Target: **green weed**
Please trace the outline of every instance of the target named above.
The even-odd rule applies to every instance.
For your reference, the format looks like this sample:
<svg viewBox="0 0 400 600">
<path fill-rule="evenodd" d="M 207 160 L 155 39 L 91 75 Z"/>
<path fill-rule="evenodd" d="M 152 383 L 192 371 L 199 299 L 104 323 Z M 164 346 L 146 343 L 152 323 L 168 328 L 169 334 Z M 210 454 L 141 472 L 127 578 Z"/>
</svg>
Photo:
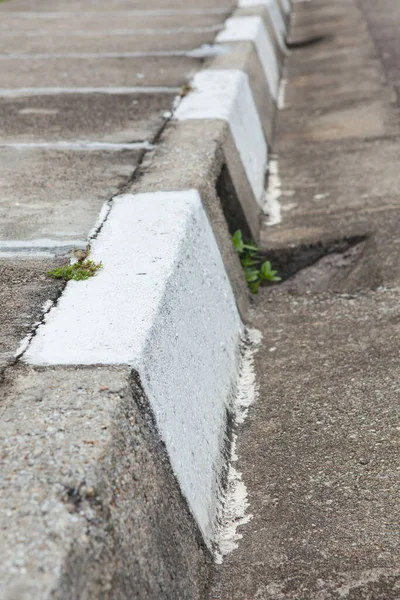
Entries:
<svg viewBox="0 0 400 600">
<path fill-rule="evenodd" d="M 250 244 L 246 244 L 243 240 L 242 233 L 239 229 L 233 236 L 233 244 L 239 256 L 250 291 L 254 294 L 257 294 L 260 286 L 264 281 L 273 282 L 278 282 L 282 279 L 277 275 L 277 271 L 272 269 L 270 261 L 261 262 L 260 250 L 257 246 Z"/>
<path fill-rule="evenodd" d="M 87 279 L 96 275 L 97 271 L 103 267 L 102 263 L 96 263 L 89 259 L 78 261 L 72 264 L 56 268 L 48 272 L 48 275 L 56 279 L 64 279 L 65 281 L 74 280 L 78 281 Z"/>
</svg>

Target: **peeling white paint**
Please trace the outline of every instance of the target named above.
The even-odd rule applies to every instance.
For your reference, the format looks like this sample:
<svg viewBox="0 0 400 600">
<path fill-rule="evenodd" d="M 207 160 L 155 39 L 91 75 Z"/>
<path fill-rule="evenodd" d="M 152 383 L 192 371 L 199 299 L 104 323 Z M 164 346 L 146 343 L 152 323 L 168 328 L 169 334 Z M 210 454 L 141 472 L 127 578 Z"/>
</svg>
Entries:
<svg viewBox="0 0 400 600">
<path fill-rule="evenodd" d="M 283 110 L 285 107 L 285 96 L 286 88 L 288 81 L 287 79 L 281 79 L 279 87 L 278 100 L 278 104 L 277 102 L 278 108 L 279 110 Z"/>
<path fill-rule="evenodd" d="M 264 214 L 266 215 L 265 224 L 268 226 L 275 226 L 281 222 L 281 207 L 280 198 L 282 194 L 282 187 L 279 172 L 278 160 L 275 158 L 271 158 L 269 165 L 269 169 L 268 186 L 265 192 L 265 203 L 263 209 Z"/>
<path fill-rule="evenodd" d="M 106 220 L 110 211 L 112 207 L 112 200 L 110 201 L 106 201 L 103 205 L 94 225 L 90 231 L 88 236 L 89 242 L 98 232 Z"/>
<path fill-rule="evenodd" d="M 279 82 L 279 69 L 274 47 L 270 39 L 269 34 L 261 17 L 257 16 L 246 16 L 244 17 L 235 17 L 228 19 L 225 23 L 225 29 L 219 33 L 216 39 L 217 42 L 252 41 L 255 45 L 258 57 L 263 68 L 268 87 L 272 97 L 276 100 L 277 98 Z"/>
<path fill-rule="evenodd" d="M 215 563 L 222 564 L 224 556 L 237 548 L 240 540 L 243 536 L 237 529 L 251 520 L 252 516 L 248 511 L 249 505 L 247 490 L 241 474 L 234 465 L 238 460 L 237 449 L 237 433 L 233 433 L 232 439 L 226 492 L 221 500 L 219 519 L 219 526 L 216 532 L 215 543 L 216 548 L 215 555 Z M 257 395 L 256 375 L 254 365 L 254 356 L 262 337 L 260 331 L 250 328 L 246 333 L 246 338 L 238 382 L 234 408 L 235 427 L 243 423 L 250 407 L 256 399 Z"/>
<path fill-rule="evenodd" d="M 267 166 L 267 148 L 261 123 L 249 84 L 247 74 L 239 70 L 204 70 L 197 73 L 192 81 L 193 91 L 184 97 L 176 111 L 174 117 L 179 120 L 198 119 L 222 119 L 228 122 L 245 171 L 257 202 L 262 206 L 262 197 L 264 189 L 264 177 Z"/>
</svg>

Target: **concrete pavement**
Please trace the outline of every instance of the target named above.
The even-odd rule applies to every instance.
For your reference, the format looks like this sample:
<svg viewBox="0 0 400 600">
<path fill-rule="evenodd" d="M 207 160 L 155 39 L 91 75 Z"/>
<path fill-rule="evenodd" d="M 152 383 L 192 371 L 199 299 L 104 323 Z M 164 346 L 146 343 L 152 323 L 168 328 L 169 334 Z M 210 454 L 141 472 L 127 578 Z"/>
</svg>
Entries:
<svg viewBox="0 0 400 600">
<path fill-rule="evenodd" d="M 241 473 L 248 492 L 248 523 L 240 527 L 238 546 L 217 569 L 210 598 L 225 600 L 277 600 L 396 599 L 400 598 L 399 475 L 399 220 L 397 151 L 399 144 L 400 111 L 395 92 L 396 78 L 393 56 L 394 24 L 400 15 L 398 3 L 387 1 L 384 8 L 368 2 L 314 0 L 295 4 L 290 37 L 292 43 L 308 42 L 321 35 L 320 42 L 293 49 L 286 63 L 285 107 L 280 113 L 275 147 L 273 183 L 279 203 L 279 222 L 263 228 L 261 235 L 266 254 L 288 279 L 275 289 L 264 289 L 252 307 L 250 323 L 263 333 L 262 347 L 255 359 L 259 388 L 259 396 L 238 436 L 236 469 Z"/>
</svg>

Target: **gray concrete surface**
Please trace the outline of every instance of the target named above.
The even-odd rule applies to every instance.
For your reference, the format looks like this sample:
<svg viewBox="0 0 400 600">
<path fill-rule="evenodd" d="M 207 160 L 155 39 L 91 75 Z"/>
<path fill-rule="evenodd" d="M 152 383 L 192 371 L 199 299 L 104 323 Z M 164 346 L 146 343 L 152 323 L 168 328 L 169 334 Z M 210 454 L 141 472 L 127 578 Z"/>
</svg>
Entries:
<svg viewBox="0 0 400 600">
<path fill-rule="evenodd" d="M 12 261 L 2 258 L 0 253 L 0 303 L 2 308 L 0 312 L 0 370 L 13 361 L 15 353 L 23 339 L 31 330 L 33 324 L 42 318 L 43 307 L 47 302 L 56 300 L 63 286 L 60 282 L 47 277 L 47 272 L 60 264 L 60 259 L 16 259 Z"/>
<path fill-rule="evenodd" d="M 262 346 L 255 360 L 260 394 L 245 425 L 238 431 L 238 468 L 248 491 L 250 521 L 240 528 L 240 544 L 216 570 L 210 600 L 396 600 L 400 598 L 399 473 L 399 280 L 399 175 L 397 166 L 400 114 L 395 92 L 394 60 L 385 66 L 384 53 L 393 51 L 394 25 L 399 19 L 399 3 L 387 1 L 382 9 L 370 1 L 315 1 L 295 4 L 290 39 L 293 43 L 309 40 L 321 33 L 329 37 L 315 44 L 292 50 L 286 69 L 285 109 L 280 114 L 275 149 L 279 172 L 281 224 L 261 230 L 265 253 L 284 268 L 293 267 L 295 274 L 276 288 L 264 288 L 252 306 L 250 322 L 263 333 Z"/>
<path fill-rule="evenodd" d="M 1 163 L 0 170 L 1 183 L 0 212 L 0 243 L 5 240 L 21 242 L 28 240 L 48 239 L 53 240 L 86 240 L 88 234 L 94 225 L 104 202 L 120 191 L 128 182 L 134 171 L 141 152 L 134 150 L 109 151 L 40 149 L 33 148 L 24 149 L 0 148 Z"/>
<path fill-rule="evenodd" d="M 64 600 L 122 599 L 126 598 L 155 599 L 180 598 L 190 600 L 202 598 L 211 562 L 194 527 L 189 513 L 170 468 L 163 446 L 156 432 L 139 383 L 126 368 L 49 369 L 40 370 L 18 367 L 6 372 L 2 388 L 1 418 L 0 545 L 0 597 L 5 600 L 41 600 L 46 597 Z"/>
<path fill-rule="evenodd" d="M 169 111 L 177 92 L 154 94 L 145 93 L 135 94 L 76 94 L 72 93 L 66 94 L 15 96 L 11 98 L 2 98 L 0 93 L 0 144 L 4 143 L 81 140 L 99 142 L 125 143 L 145 141 L 152 141 L 165 121 L 165 113 Z"/>
<path fill-rule="evenodd" d="M 118 1 L 104 2 L 81 1 L 61 2 L 11 0 L 0 5 L 1 48 L 0 133 L 0 300 L 3 306 L 0 318 L 0 442 L 1 446 L 0 593 L 2 600 L 58 598 L 63 599 L 200 599 L 204 596 L 212 560 L 179 488 L 139 382 L 127 368 L 28 369 L 15 362 L 13 354 L 61 290 L 63 286 L 46 276 L 49 269 L 70 259 L 64 254 L 75 246 L 84 246 L 105 201 L 129 187 L 138 166 L 151 163 L 147 141 L 158 141 L 175 97 L 205 60 L 183 55 L 186 51 L 212 41 L 232 9 L 232 2 L 205 0 L 201 2 Z M 146 56 L 161 49 L 163 56 Z"/>
</svg>

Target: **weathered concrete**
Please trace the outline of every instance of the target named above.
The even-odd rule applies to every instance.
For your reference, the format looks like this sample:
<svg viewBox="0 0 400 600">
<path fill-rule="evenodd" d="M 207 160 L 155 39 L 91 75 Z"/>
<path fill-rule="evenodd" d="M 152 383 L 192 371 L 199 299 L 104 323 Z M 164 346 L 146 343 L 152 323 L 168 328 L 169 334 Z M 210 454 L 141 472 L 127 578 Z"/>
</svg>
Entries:
<svg viewBox="0 0 400 600">
<path fill-rule="evenodd" d="M 58 265 L 61 260 L 40 259 L 16 259 L 12 261 L 2 258 L 0 253 L 0 302 L 1 306 L 0 317 L 0 370 L 12 361 L 22 339 L 31 331 L 32 324 L 42 318 L 44 305 L 49 301 L 55 300 L 63 287 L 63 284 L 48 277 L 47 272 Z"/>
<path fill-rule="evenodd" d="M 194 34 L 198 29 L 215 27 L 214 38 L 216 34 L 218 26 L 222 27 L 223 23 L 230 13 L 229 6 L 225 10 L 222 6 L 217 12 L 209 12 L 200 8 L 193 14 L 186 14 L 181 12 L 169 14 L 167 9 L 163 14 L 162 10 L 149 13 L 146 9 L 108 10 L 97 2 L 95 9 L 81 10 L 77 12 L 69 12 L 64 2 L 62 20 L 54 13 L 41 13 L 35 5 L 35 11 L 29 14 L 14 12 L 8 12 L 6 26 L 2 32 L 3 38 L 12 38 L 25 31 L 28 36 L 41 37 L 56 31 L 58 35 L 63 36 L 71 35 L 73 41 L 75 33 L 84 32 L 89 36 L 104 35 L 106 41 L 109 34 L 115 35 L 118 30 L 122 38 L 126 36 L 131 37 L 138 35 L 169 37 L 176 39 L 180 34 L 192 30 Z M 16 6 L 15 0 L 8 7 Z"/>
<path fill-rule="evenodd" d="M 398 566 L 400 545 L 398 496 L 399 490 L 398 444 L 399 428 L 398 391 L 399 368 L 398 319 L 399 291 L 382 291 L 357 297 L 343 296 L 294 297 L 278 291 L 262 293 L 255 308 L 252 324 L 264 333 L 263 347 L 256 359 L 261 395 L 239 437 L 237 467 L 243 474 L 248 490 L 252 519 L 242 530 L 243 537 L 237 550 L 225 559 L 211 597 L 232 600 L 247 598 L 308 600 L 345 598 L 358 599 L 394 600 L 399 597 L 400 573 Z"/>
<path fill-rule="evenodd" d="M 118 10 L 135 10 L 148 11 L 149 17 L 154 16 L 150 13 L 154 11 L 162 15 L 170 11 L 176 12 L 190 18 L 192 11 L 201 12 L 208 10 L 225 13 L 226 10 L 233 9 L 236 3 L 232 0 L 219 0 L 217 8 L 215 5 L 215 0 L 202 0 L 200 7 L 198 0 L 162 0 L 147 0 L 144 6 L 142 0 L 87 0 L 85 3 L 85 11 L 90 11 L 97 12 L 101 11 L 112 12 Z M 36 0 L 12 0 L 12 4 L 7 2 L 2 6 L 2 10 L 11 12 L 20 11 L 47 12 L 81 12 L 82 5 L 80 0 L 69 0 L 67 4 L 62 0 L 41 0 L 39 4 Z"/>
<path fill-rule="evenodd" d="M 63 240 L 73 239 L 86 240 L 88 234 L 94 225 L 103 203 L 119 192 L 132 176 L 141 152 L 133 150 L 111 151 L 71 151 L 33 149 L 0 149 L 0 174 L 1 187 L 0 208 L 0 240 L 31 240 L 40 239 Z"/>
<path fill-rule="evenodd" d="M 37 95 L 8 98 L 0 98 L 0 145 L 5 142 L 60 141 L 81 139 L 86 141 L 122 143 L 147 140 L 152 141 L 165 121 L 165 113 L 170 111 L 176 92 L 165 94 L 74 94 L 73 89 L 71 94 Z"/>
<path fill-rule="evenodd" d="M 360 2 L 315 0 L 296 4 L 290 40 L 302 41 L 322 30 L 331 37 L 318 44 L 292 50 L 286 73 L 285 109 L 280 115 L 271 181 L 280 211 L 280 223 L 262 228 L 262 243 L 268 257 L 297 274 L 274 289 L 264 289 L 253 305 L 250 322 L 263 333 L 262 348 L 256 358 L 260 395 L 239 435 L 235 467 L 242 475 L 249 501 L 249 523 L 239 528 L 242 538 L 237 549 L 217 568 L 210 600 L 321 600 L 352 599 L 394 600 L 400 597 L 399 479 L 398 338 L 400 272 L 398 265 L 400 210 L 398 199 L 399 175 L 397 165 L 399 113 L 395 97 L 366 28 Z M 367 1 L 371 21 L 381 11 Z M 353 21 L 359 25 L 352 37 L 346 34 Z"/>
<path fill-rule="evenodd" d="M 161 441 L 155 429 L 139 382 L 127 368 L 55 369 L 37 370 L 19 367 L 7 372 L 1 391 L 2 400 L 0 433 L 1 453 L 0 597 L 5 600 L 82 599 L 121 599 L 126 598 L 161 599 L 180 598 L 190 600 L 202 598 L 207 581 L 210 559 L 200 539 L 171 470 Z"/>
<path fill-rule="evenodd" d="M 75 34 L 59 35 L 56 28 L 50 29 L 46 36 L 32 36 L 23 31 L 20 35 L 6 36 L 0 42 L 0 59 L 4 61 L 4 57 L 12 58 L 23 55 L 50 54 L 63 54 L 72 52 L 78 55 L 88 53 L 101 54 L 109 52 L 118 53 L 140 52 L 144 54 L 164 51 L 178 54 L 179 52 L 188 51 L 197 48 L 203 44 L 209 44 L 213 42 L 217 32 L 213 29 L 198 32 L 194 29 L 188 32 L 182 31 L 172 35 L 161 35 L 155 30 L 153 35 L 141 34 L 140 30 L 129 35 L 124 35 L 117 31 L 114 35 L 111 31 L 104 35 L 87 35 L 84 30 Z"/>
<path fill-rule="evenodd" d="M 200 66 L 201 60 L 197 58 L 177 57 L 159 57 L 155 56 L 144 58 L 65 58 L 48 58 L 44 59 L 34 58 L 15 60 L 5 60 L 1 63 L 8 76 L 2 78 L 2 87 L 7 88 L 58 87 L 64 88 L 73 87 L 103 87 L 162 86 L 179 87 L 193 76 Z"/>
<path fill-rule="evenodd" d="M 236 395 L 244 394 L 238 378 L 242 360 L 240 309 L 244 315 L 247 302 L 244 278 L 231 242 L 234 213 L 246 209 L 258 234 L 267 159 L 266 131 L 271 131 L 275 102 L 268 114 L 262 95 L 268 81 L 276 100 L 281 57 L 276 61 L 275 50 L 279 45 L 266 14 L 245 13 L 239 18 L 254 24 L 233 50 L 226 41 L 222 71 L 214 65 L 201 73 L 233 83 L 221 92 L 220 82 L 202 91 L 199 78 L 175 115 L 185 120 L 168 123 L 164 132 L 163 107 L 204 63 L 208 50 L 189 57 L 186 50 L 211 41 L 232 7 L 229 3 L 149 3 L 140 15 L 143 34 L 128 35 L 138 2 L 84 3 L 40 3 L 40 17 L 35 3 L 15 0 L 13 12 L 7 4 L 1 14 L 11 17 L 0 61 L 8 71 L 0 96 L 6 109 L 2 143 L 6 167 L 4 205 L 8 228 L 0 242 L 9 256 L 31 249 L 57 254 L 75 244 L 84 245 L 103 201 L 131 188 L 143 194 L 114 199 L 101 214 L 104 224 L 91 241 L 93 259 L 103 261 L 104 269 L 88 282 L 69 282 L 57 303 L 44 317 L 23 357 L 35 370 L 16 364 L 5 371 L 2 455 L 6 471 L 2 591 L 4 598 L 189 598 L 204 597 L 210 557 L 222 519 L 220 497 L 224 497 L 231 441 L 229 424 L 235 412 Z M 214 112 L 194 114 L 189 107 L 204 91 L 209 100 L 230 93 Z M 179 31 L 157 30 L 163 16 L 173 17 Z M 106 36 L 100 35 L 106 18 L 93 15 L 103 10 L 110 15 Z M 124 9 L 128 21 L 123 31 L 110 28 L 122 23 Z M 220 252 L 238 297 L 236 303 Z M 170 460 L 182 497 L 167 465 Z M 164 56 L 140 56 L 161 50 Z M 26 181 L 26 173 L 34 173 L 34 183 Z M 142 141 L 155 140 L 154 149 Z M 84 32 L 75 28 L 79 17 Z M 274 65 L 273 81 L 267 67 Z M 20 197 L 29 194 L 23 208 Z"/>
</svg>

